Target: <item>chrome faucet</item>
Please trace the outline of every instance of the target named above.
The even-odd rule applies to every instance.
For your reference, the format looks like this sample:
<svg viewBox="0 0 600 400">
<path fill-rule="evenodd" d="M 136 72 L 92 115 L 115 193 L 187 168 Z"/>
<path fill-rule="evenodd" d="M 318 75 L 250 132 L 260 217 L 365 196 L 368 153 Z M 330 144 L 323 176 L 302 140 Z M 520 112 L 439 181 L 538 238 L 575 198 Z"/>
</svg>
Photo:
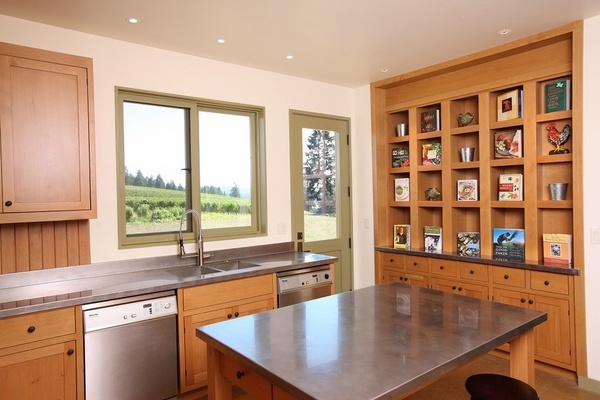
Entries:
<svg viewBox="0 0 600 400">
<path fill-rule="evenodd" d="M 181 217 L 180 224 L 178 239 L 179 249 L 179 254 L 181 258 L 197 257 L 197 263 L 196 265 L 200 267 L 204 265 L 204 259 L 209 257 L 212 255 L 204 253 L 201 221 L 201 217 L 199 212 L 193 209 L 188 209 L 183 212 Z M 186 254 L 183 238 L 183 223 L 186 218 L 190 214 L 194 216 L 196 222 L 198 234 L 197 233 L 196 244 L 197 250 L 196 254 Z"/>
</svg>

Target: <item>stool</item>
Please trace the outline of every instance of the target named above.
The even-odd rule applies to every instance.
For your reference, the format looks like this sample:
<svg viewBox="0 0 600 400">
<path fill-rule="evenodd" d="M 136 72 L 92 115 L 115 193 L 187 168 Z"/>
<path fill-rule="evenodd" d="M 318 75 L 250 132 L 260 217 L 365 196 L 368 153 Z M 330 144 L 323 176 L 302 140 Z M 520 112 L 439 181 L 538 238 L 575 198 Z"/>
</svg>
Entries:
<svg viewBox="0 0 600 400">
<path fill-rule="evenodd" d="M 471 400 L 539 400 L 537 392 L 529 385 L 517 379 L 502 375 L 494 374 L 478 374 L 468 377 L 464 385 L 467 391 L 471 396 Z"/>
</svg>

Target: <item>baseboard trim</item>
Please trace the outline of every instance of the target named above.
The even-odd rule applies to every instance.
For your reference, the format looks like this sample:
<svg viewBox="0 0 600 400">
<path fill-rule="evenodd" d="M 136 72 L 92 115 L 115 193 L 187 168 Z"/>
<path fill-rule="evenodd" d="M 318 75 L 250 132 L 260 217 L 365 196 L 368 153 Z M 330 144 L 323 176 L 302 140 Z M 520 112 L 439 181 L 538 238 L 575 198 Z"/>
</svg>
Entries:
<svg viewBox="0 0 600 400">
<path fill-rule="evenodd" d="M 579 387 L 585 390 L 600 394 L 600 381 L 586 377 L 578 376 L 578 383 Z"/>
</svg>

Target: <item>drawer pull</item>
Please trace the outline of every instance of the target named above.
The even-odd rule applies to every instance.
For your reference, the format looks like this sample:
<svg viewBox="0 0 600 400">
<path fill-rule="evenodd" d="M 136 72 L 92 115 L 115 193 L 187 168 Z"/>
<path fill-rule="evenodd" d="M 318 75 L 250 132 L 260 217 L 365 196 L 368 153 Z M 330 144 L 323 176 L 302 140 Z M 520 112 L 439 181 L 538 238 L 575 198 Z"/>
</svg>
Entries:
<svg viewBox="0 0 600 400">
<path fill-rule="evenodd" d="M 67 355 L 71 356 L 72 355 L 73 355 L 75 351 L 73 349 L 69 349 L 67 352 Z"/>
<path fill-rule="evenodd" d="M 35 326 L 30 326 L 27 330 L 28 333 L 33 333 L 35 330 L 36 329 Z"/>
<path fill-rule="evenodd" d="M 440 265 L 439 269 L 442 270 L 444 270 L 444 266 L 442 265 Z"/>
<path fill-rule="evenodd" d="M 418 264 L 419 263 L 415 261 L 414 263 L 413 261 L 413 266 L 417 266 Z"/>
<path fill-rule="evenodd" d="M 244 371 L 237 371 L 236 374 L 237 378 L 240 379 L 245 376 L 245 375 Z"/>
<path fill-rule="evenodd" d="M 506 280 L 509 279 L 509 275 L 507 274 L 505 275 L 504 276 L 505 281 Z"/>
<path fill-rule="evenodd" d="M 12 206 L 13 202 L 12 204 L 12 201 L 6 201 L 5 204 L 5 206 L 9 207 Z"/>
<path fill-rule="evenodd" d="M 234 316 L 237 318 L 238 316 L 239 318 L 239 312 L 235 312 Z"/>
<path fill-rule="evenodd" d="M 529 304 L 533 304 L 534 302 L 531 298 L 528 302 Z"/>
<path fill-rule="evenodd" d="M 469 272 L 469 274 L 473 275 L 475 272 L 472 268 Z"/>
<path fill-rule="evenodd" d="M 521 303 L 525 303 L 526 301 L 526 299 L 525 298 L 521 298 L 520 301 Z"/>
<path fill-rule="evenodd" d="M 456 286 L 452 286 L 452 290 L 456 290 L 458 288 Z"/>
<path fill-rule="evenodd" d="M 459 292 L 463 290 L 463 288 L 462 287 L 458 287 L 458 290 Z"/>
<path fill-rule="evenodd" d="M 389 261 L 391 263 L 393 263 L 395 260 L 392 258 L 390 258 Z"/>
<path fill-rule="evenodd" d="M 227 315 L 227 319 L 231 319 L 232 318 L 232 314 L 230 313 L 228 314 Z"/>
<path fill-rule="evenodd" d="M 544 285 L 548 286 L 550 283 L 547 279 L 545 282 L 544 280 Z"/>
</svg>

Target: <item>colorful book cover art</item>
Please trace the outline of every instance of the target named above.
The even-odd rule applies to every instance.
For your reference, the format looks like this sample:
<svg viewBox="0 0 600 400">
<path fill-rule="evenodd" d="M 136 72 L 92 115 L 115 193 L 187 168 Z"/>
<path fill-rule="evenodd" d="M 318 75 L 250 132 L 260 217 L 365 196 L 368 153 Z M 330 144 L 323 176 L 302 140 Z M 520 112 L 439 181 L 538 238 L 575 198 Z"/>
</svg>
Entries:
<svg viewBox="0 0 600 400">
<path fill-rule="evenodd" d="M 525 262 L 525 235 L 523 229 L 495 228 L 493 230 L 493 259 L 498 260 L 517 262 Z"/>
</svg>

